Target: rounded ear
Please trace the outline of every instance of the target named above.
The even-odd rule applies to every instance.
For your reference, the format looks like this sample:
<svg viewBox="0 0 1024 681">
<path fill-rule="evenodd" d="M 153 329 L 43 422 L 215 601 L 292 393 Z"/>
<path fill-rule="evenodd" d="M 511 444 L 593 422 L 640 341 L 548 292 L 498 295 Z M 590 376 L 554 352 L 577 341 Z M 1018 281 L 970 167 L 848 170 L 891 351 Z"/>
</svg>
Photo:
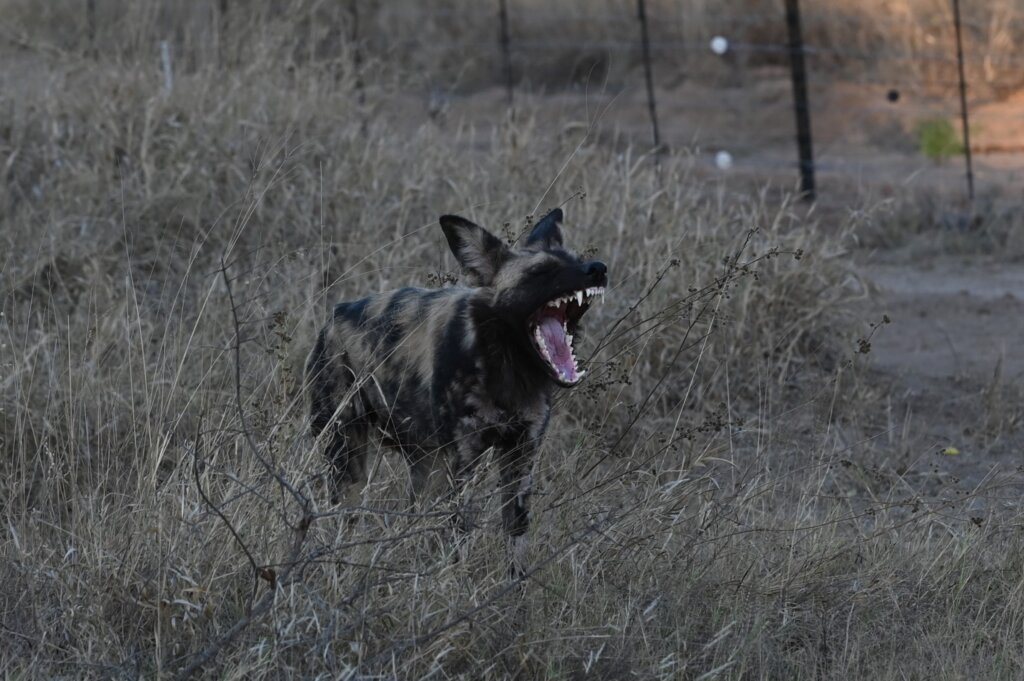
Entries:
<svg viewBox="0 0 1024 681">
<path fill-rule="evenodd" d="M 439 220 L 449 246 L 462 268 L 478 286 L 487 286 L 492 283 L 495 275 L 510 254 L 506 244 L 485 229 L 462 217 L 451 215 L 443 215 Z"/>
<path fill-rule="evenodd" d="M 563 212 L 559 207 L 551 211 L 535 225 L 527 239 L 526 246 L 540 246 L 546 249 L 563 246 L 563 239 L 560 225 L 563 221 Z"/>
</svg>

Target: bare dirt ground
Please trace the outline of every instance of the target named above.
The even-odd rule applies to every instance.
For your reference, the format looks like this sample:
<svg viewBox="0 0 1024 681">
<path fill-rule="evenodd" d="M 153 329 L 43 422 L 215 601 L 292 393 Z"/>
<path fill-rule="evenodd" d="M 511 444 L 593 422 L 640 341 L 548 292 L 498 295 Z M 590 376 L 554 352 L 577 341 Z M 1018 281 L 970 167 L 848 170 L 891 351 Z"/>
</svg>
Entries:
<svg viewBox="0 0 1024 681">
<path fill-rule="evenodd" d="M 918 453 L 938 462 L 938 471 L 971 487 L 995 473 L 1017 471 L 1024 462 L 1024 436 L 1020 433 L 1024 386 L 1024 264 L 1000 262 L 994 258 L 942 256 L 924 262 L 866 263 L 859 269 L 876 287 L 871 307 L 889 315 L 892 323 L 882 327 L 872 340 L 871 357 L 876 380 L 888 387 L 884 392 L 888 408 L 897 410 L 897 422 L 905 438 L 908 454 Z"/>
<path fill-rule="evenodd" d="M 912 383 L 920 379 L 969 379 L 982 382 L 990 381 L 998 370 L 1005 382 L 1020 384 L 1024 377 L 1024 267 L 1014 263 L 1000 263 L 987 258 L 943 257 L 924 263 L 896 265 L 865 265 L 863 272 L 877 285 L 879 298 L 894 320 L 891 332 L 883 333 L 874 345 L 877 366 Z"/>
</svg>

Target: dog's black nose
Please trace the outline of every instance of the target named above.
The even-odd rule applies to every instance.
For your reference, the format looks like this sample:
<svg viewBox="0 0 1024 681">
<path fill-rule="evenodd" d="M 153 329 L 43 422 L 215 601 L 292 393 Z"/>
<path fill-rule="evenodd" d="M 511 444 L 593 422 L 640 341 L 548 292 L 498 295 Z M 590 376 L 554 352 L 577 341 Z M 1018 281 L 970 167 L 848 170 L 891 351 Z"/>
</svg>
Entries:
<svg viewBox="0 0 1024 681">
<path fill-rule="evenodd" d="M 605 275 L 607 271 L 607 267 L 603 262 L 597 261 L 592 261 L 586 265 L 586 274 L 589 275 L 596 276 Z"/>
</svg>

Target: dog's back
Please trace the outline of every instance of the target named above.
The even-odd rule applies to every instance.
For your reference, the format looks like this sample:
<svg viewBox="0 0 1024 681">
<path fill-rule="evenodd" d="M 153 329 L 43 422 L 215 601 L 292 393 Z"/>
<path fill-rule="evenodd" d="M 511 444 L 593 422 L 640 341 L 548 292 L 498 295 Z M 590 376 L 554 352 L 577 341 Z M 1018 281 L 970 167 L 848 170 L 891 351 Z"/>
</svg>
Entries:
<svg viewBox="0 0 1024 681">
<path fill-rule="evenodd" d="M 478 371 L 474 358 L 475 333 L 469 317 L 469 304 L 475 290 L 464 288 L 431 289 L 403 288 L 336 305 L 332 321 L 322 330 L 306 367 L 310 386 L 313 434 L 319 434 L 339 411 L 336 422 L 345 428 L 378 429 L 402 448 L 428 451 L 442 448 L 453 441 L 457 414 L 452 414 L 452 405 L 464 401 L 452 393 L 472 391 Z"/>
</svg>

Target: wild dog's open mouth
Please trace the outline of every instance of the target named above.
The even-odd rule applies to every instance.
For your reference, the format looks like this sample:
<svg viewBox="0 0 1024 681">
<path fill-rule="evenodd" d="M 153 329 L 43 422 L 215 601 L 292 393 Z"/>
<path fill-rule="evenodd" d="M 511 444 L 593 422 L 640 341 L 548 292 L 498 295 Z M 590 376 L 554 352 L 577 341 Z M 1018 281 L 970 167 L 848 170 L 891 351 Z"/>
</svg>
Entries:
<svg viewBox="0 0 1024 681">
<path fill-rule="evenodd" d="M 599 296 L 603 301 L 604 287 L 591 287 L 566 294 L 550 301 L 531 316 L 528 323 L 530 336 L 538 353 L 557 382 L 565 386 L 576 385 L 583 377 L 586 371 L 579 371 L 578 361 L 574 353 L 573 340 L 579 321 L 594 299 Z"/>
</svg>

